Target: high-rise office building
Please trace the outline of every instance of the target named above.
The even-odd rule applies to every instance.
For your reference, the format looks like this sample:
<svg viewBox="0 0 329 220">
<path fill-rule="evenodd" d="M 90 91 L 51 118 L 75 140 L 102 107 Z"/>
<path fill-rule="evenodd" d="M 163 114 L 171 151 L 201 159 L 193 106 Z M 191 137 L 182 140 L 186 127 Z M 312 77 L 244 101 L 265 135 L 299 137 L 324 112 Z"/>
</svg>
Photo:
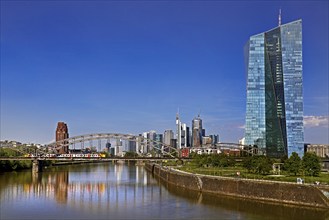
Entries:
<svg viewBox="0 0 329 220">
<path fill-rule="evenodd" d="M 169 150 L 169 148 L 167 146 L 175 147 L 173 146 L 172 145 L 172 139 L 174 139 L 174 132 L 171 130 L 166 130 L 164 131 L 163 140 L 164 144 L 166 145 L 163 150 L 164 151 L 168 152 Z"/>
<path fill-rule="evenodd" d="M 202 118 L 201 120 L 200 115 L 192 120 L 192 147 L 201 147 L 202 143 L 202 134 L 205 133 L 202 128 Z"/>
<path fill-rule="evenodd" d="M 123 143 L 121 139 L 117 139 L 115 140 L 115 144 L 114 149 L 115 147 L 114 155 L 118 156 L 122 156 L 123 154 Z"/>
<path fill-rule="evenodd" d="M 182 141 L 181 136 L 181 122 L 179 117 L 179 113 L 177 113 L 176 116 L 176 133 L 177 147 L 180 148 L 181 148 Z"/>
<path fill-rule="evenodd" d="M 58 122 L 56 130 L 56 135 L 55 133 L 56 138 L 56 142 L 59 141 L 69 138 L 68 127 L 66 123 L 62 122 Z M 63 146 L 63 147 L 59 149 L 59 153 L 69 153 L 69 147 L 67 146 Z M 58 147 L 61 145 L 59 144 L 57 147 Z M 66 144 L 65 142 L 64 144 Z"/>
<path fill-rule="evenodd" d="M 141 143 L 139 147 L 140 153 L 145 154 L 149 151 L 147 151 L 148 147 L 148 142 L 149 144 L 148 137 L 148 132 L 143 132 L 141 135 L 142 139 Z"/>
<path fill-rule="evenodd" d="M 245 145 L 257 145 L 260 152 L 272 157 L 290 156 L 292 152 L 297 152 L 301 158 L 304 153 L 303 105 L 302 84 L 302 20 L 298 20 L 285 24 L 281 25 L 281 15 L 279 15 L 279 26 L 265 32 L 251 36 L 245 47 L 247 79 L 247 96 L 246 117 L 245 140 Z"/>
<path fill-rule="evenodd" d="M 163 134 L 156 134 L 155 137 L 155 142 L 156 140 L 155 146 L 155 150 L 157 153 L 161 153 L 163 148 L 161 147 L 163 147 L 162 142 L 163 144 Z"/>
<path fill-rule="evenodd" d="M 156 143 L 154 142 L 156 139 L 156 131 L 152 130 L 148 132 L 147 133 L 147 153 L 150 153 L 154 148 L 155 146 L 156 148 Z"/>
<path fill-rule="evenodd" d="M 191 147 L 191 138 L 190 129 L 187 125 L 186 130 L 186 147 Z"/>
<path fill-rule="evenodd" d="M 188 140 L 189 136 L 188 133 L 189 129 L 185 123 L 181 123 L 181 128 L 180 126 L 181 132 L 181 147 L 179 148 L 184 148 L 188 146 Z"/>
<path fill-rule="evenodd" d="M 171 139 L 174 139 L 174 132 L 171 130 L 165 130 L 164 133 L 164 139 L 163 137 L 164 141 L 164 144 L 169 145 L 171 144 Z"/>
<path fill-rule="evenodd" d="M 111 144 L 109 140 L 106 144 L 106 148 L 107 152 L 110 152 Z"/>
<path fill-rule="evenodd" d="M 189 142 L 189 128 L 186 124 L 181 122 L 179 116 L 178 112 L 176 115 L 176 128 L 177 134 L 176 132 L 177 148 L 179 148 L 180 149 L 188 146 Z"/>
<path fill-rule="evenodd" d="M 130 152 L 137 152 L 137 148 L 135 147 L 137 146 L 136 141 L 134 141 L 126 140 L 125 143 L 125 151 Z"/>
<path fill-rule="evenodd" d="M 212 145 L 214 145 L 220 142 L 219 135 L 214 135 L 216 134 L 212 135 L 209 135 L 209 137 L 210 137 L 212 141 L 211 142 Z"/>
<path fill-rule="evenodd" d="M 136 152 L 139 154 L 143 153 L 144 142 L 143 141 L 144 137 L 143 134 L 139 134 L 137 138 L 136 136 Z"/>
</svg>

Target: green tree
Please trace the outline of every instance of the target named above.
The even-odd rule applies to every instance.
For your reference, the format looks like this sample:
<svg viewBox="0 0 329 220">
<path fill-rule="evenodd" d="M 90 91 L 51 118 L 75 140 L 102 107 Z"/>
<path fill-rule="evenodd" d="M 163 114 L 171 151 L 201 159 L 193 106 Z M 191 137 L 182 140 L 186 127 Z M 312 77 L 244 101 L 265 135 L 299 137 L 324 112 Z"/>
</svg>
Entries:
<svg viewBox="0 0 329 220">
<path fill-rule="evenodd" d="M 262 155 L 260 156 L 254 156 L 245 158 L 243 162 L 243 167 L 245 167 L 248 171 L 249 172 L 260 174 L 264 175 L 269 173 L 272 169 L 272 161 L 267 157 Z"/>
<path fill-rule="evenodd" d="M 194 158 L 193 159 L 194 163 L 198 166 L 196 167 L 201 167 L 205 164 L 202 163 L 204 163 L 203 159 L 203 155 L 196 154 Z"/>
<path fill-rule="evenodd" d="M 205 155 L 205 159 L 204 157 L 206 167 L 208 167 L 212 166 L 212 159 L 210 155 Z"/>
<path fill-rule="evenodd" d="M 211 165 L 214 167 L 219 167 L 220 165 L 220 158 L 218 154 L 213 154 L 210 156 L 211 160 Z"/>
<path fill-rule="evenodd" d="M 258 174 L 266 175 L 267 174 L 272 170 L 272 162 L 269 157 L 263 156 L 258 156 L 256 157 L 255 158 L 255 163 L 254 163 L 256 166 L 255 172 Z"/>
<path fill-rule="evenodd" d="M 297 153 L 295 152 L 293 152 L 289 158 L 285 161 L 284 165 L 285 171 L 286 169 L 289 173 L 293 173 L 295 176 L 301 171 L 302 167 L 302 163 L 301 159 Z"/>
<path fill-rule="evenodd" d="M 320 158 L 314 153 L 306 152 L 303 157 L 302 162 L 303 168 L 306 175 L 311 176 L 319 176 L 320 170 L 321 172 Z"/>
<path fill-rule="evenodd" d="M 252 163 L 253 157 L 246 157 L 245 159 L 244 157 L 243 164 L 242 162 L 243 167 L 247 169 L 249 171 L 247 172 L 252 172 L 253 168 L 253 164 Z"/>
<path fill-rule="evenodd" d="M 220 157 L 219 163 L 220 161 L 220 167 L 231 167 L 235 165 L 235 161 L 234 158 L 225 154 L 221 154 Z"/>
</svg>

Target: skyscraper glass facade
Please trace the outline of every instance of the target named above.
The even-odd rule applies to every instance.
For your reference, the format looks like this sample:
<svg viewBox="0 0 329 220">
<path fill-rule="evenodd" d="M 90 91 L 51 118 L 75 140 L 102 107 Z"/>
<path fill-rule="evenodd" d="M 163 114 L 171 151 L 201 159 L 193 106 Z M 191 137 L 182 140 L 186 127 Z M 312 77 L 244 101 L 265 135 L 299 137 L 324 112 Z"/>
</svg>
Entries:
<svg viewBox="0 0 329 220">
<path fill-rule="evenodd" d="M 292 152 L 296 152 L 302 157 L 304 153 L 303 116 L 302 75 L 302 21 L 299 20 L 280 26 L 264 33 L 258 34 L 251 37 L 246 45 L 245 52 L 247 70 L 247 98 L 245 140 L 245 144 L 250 145 L 257 145 L 261 153 L 265 154 L 272 157 L 280 157 L 286 155 L 290 156 Z"/>
</svg>

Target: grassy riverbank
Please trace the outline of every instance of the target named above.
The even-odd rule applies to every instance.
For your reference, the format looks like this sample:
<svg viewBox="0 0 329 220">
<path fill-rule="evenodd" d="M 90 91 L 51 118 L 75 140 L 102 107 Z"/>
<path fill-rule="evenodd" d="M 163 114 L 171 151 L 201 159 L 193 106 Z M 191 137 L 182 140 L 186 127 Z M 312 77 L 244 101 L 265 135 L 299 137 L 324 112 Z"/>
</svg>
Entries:
<svg viewBox="0 0 329 220">
<path fill-rule="evenodd" d="M 320 182 L 323 185 L 329 185 L 329 172 L 321 172 L 318 177 L 313 176 L 309 176 L 297 175 L 296 176 L 290 175 L 285 171 L 281 171 L 280 175 L 275 175 L 271 174 L 267 175 L 263 175 L 254 173 L 250 173 L 247 169 L 238 164 L 234 166 L 230 167 L 200 167 L 192 161 L 187 163 L 183 165 L 176 166 L 177 169 L 187 172 L 198 174 L 229 177 L 235 177 L 251 179 L 272 180 L 276 181 L 295 182 L 297 178 L 303 178 L 305 183 L 313 183 L 316 181 Z M 168 165 L 174 165 L 169 163 L 168 163 Z"/>
</svg>

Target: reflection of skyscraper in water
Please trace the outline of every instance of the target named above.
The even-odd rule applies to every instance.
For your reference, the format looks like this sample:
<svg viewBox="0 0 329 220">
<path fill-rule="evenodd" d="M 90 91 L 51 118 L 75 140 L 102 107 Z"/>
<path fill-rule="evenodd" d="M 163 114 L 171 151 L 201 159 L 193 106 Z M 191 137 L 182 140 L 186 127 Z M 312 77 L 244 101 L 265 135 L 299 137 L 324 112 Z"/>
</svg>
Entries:
<svg viewBox="0 0 329 220">
<path fill-rule="evenodd" d="M 55 188 L 54 186 L 55 194 L 55 198 L 57 202 L 62 203 L 67 203 L 68 196 L 68 192 L 69 176 L 68 171 L 60 171 L 62 172 L 57 172 L 55 175 Z"/>
<path fill-rule="evenodd" d="M 202 128 L 202 118 L 201 120 L 200 115 L 199 115 L 193 119 L 192 122 L 192 147 L 201 147 L 202 143 L 202 137 L 205 132 Z"/>
<path fill-rule="evenodd" d="M 143 166 L 135 166 L 136 168 L 136 183 L 139 184 L 147 185 L 147 173 L 144 168 Z"/>
<path fill-rule="evenodd" d="M 123 169 L 124 166 L 122 164 L 118 163 L 114 166 L 114 170 L 116 175 L 117 183 L 120 183 L 122 179 L 122 175 Z"/>
<path fill-rule="evenodd" d="M 147 172 L 143 172 L 143 178 L 144 176 L 143 181 L 143 185 L 147 185 L 148 182 L 147 177 Z"/>
<path fill-rule="evenodd" d="M 128 170 L 129 170 L 128 174 L 127 174 L 129 179 L 133 181 L 134 181 L 136 177 L 135 172 L 132 171 L 135 169 L 137 169 L 137 166 L 134 164 L 131 166 L 130 167 L 128 163 Z"/>
<path fill-rule="evenodd" d="M 139 181 L 139 166 L 136 166 L 136 183 L 140 182 Z"/>
</svg>

